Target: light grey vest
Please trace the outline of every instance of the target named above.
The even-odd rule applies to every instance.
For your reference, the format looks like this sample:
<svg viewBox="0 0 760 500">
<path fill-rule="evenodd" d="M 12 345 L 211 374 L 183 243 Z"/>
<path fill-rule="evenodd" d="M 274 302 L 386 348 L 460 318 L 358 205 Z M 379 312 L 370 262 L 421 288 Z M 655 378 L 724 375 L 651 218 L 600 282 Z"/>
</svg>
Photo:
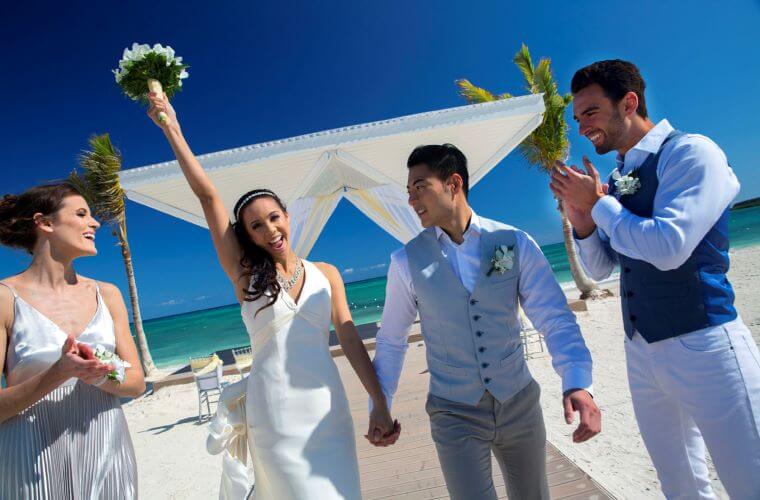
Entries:
<svg viewBox="0 0 760 500">
<path fill-rule="evenodd" d="M 408 243 L 406 249 L 412 281 L 417 300 L 430 375 L 430 391 L 433 395 L 456 402 L 473 405 L 477 404 L 487 389 L 500 403 L 516 394 L 532 380 L 523 353 L 518 312 L 519 257 L 514 230 L 505 225 L 481 217 L 481 269 L 472 294 L 467 291 L 442 253 L 434 228 L 428 228 Z M 494 251 L 500 245 L 512 246 L 515 254 L 513 267 L 502 274 L 495 272 L 488 276 Z"/>
</svg>

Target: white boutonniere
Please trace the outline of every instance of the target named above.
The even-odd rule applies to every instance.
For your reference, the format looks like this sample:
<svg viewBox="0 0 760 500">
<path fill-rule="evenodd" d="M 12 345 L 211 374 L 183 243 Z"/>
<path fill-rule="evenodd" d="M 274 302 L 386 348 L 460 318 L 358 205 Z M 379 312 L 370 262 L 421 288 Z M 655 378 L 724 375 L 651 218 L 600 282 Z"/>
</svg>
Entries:
<svg viewBox="0 0 760 500">
<path fill-rule="evenodd" d="M 101 345 L 96 345 L 93 351 L 94 356 L 104 364 L 110 364 L 114 366 L 114 369 L 106 375 L 107 379 L 113 380 L 120 384 L 125 380 L 125 369 L 132 366 L 131 364 L 123 360 L 116 354 L 106 349 Z"/>
<path fill-rule="evenodd" d="M 491 261 L 492 266 L 486 276 L 490 276 L 494 271 L 500 274 L 504 273 L 512 268 L 514 263 L 514 255 L 513 246 L 500 245 L 495 248 Z"/>
<path fill-rule="evenodd" d="M 641 187 L 641 183 L 638 177 L 638 171 L 634 170 L 630 173 L 626 175 L 621 175 L 618 169 L 616 169 L 611 176 L 615 184 L 617 197 L 634 194 Z"/>
</svg>

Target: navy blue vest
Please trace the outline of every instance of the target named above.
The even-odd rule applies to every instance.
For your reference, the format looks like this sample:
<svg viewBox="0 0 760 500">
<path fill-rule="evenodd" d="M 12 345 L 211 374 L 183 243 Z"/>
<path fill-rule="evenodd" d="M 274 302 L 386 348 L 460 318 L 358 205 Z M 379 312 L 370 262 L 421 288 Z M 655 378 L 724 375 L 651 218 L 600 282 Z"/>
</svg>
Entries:
<svg viewBox="0 0 760 500">
<path fill-rule="evenodd" d="M 736 318 L 737 314 L 733 305 L 734 293 L 726 275 L 729 268 L 728 209 L 726 209 L 717 222 L 707 233 L 684 264 L 674 270 L 662 271 L 647 262 L 631 258 L 619 253 L 621 298 L 625 334 L 630 338 L 636 330 L 649 343 L 655 342 L 711 326 L 723 324 Z M 652 218 L 654 198 L 658 187 L 657 167 L 661 153 L 666 143 L 684 134 L 674 130 L 664 141 L 657 153 L 649 155 L 640 167 L 636 169 L 641 185 L 634 194 L 618 196 L 620 203 L 635 215 L 645 218 Z M 615 195 L 616 190 L 614 181 L 610 178 L 609 195 Z"/>
</svg>

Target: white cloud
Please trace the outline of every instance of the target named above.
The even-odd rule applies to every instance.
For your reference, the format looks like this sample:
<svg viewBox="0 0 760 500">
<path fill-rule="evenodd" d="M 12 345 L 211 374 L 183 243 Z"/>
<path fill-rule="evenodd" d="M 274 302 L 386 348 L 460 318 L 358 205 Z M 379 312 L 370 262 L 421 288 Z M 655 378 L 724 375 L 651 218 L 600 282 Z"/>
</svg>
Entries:
<svg viewBox="0 0 760 500">
<path fill-rule="evenodd" d="M 386 263 L 381 263 L 373 265 L 359 268 L 347 268 L 342 271 L 342 275 L 348 275 L 370 271 L 385 268 L 389 265 Z"/>
<path fill-rule="evenodd" d="M 205 295 L 200 295 L 202 296 L 195 297 L 194 300 L 197 301 L 203 300 L 209 297 Z"/>
<path fill-rule="evenodd" d="M 159 306 L 171 306 L 180 304 L 184 302 L 184 300 L 182 299 L 170 299 L 170 300 L 163 302 L 159 303 Z"/>
</svg>

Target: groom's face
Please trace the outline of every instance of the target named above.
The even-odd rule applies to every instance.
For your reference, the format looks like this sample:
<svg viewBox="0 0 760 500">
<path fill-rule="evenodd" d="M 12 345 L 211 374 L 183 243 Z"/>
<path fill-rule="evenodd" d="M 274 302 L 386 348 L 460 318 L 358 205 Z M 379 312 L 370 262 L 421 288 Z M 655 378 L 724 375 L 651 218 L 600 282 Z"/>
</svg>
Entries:
<svg viewBox="0 0 760 500">
<path fill-rule="evenodd" d="M 437 226 L 449 219 L 454 208 L 454 197 L 450 184 L 441 180 L 425 163 L 409 168 L 407 188 L 408 196 L 408 202 L 420 219 L 421 225 L 425 228 Z"/>
<path fill-rule="evenodd" d="M 598 154 L 605 154 L 622 146 L 626 127 L 621 111 L 624 107 L 625 103 L 615 103 L 607 96 L 601 86 L 593 84 L 582 89 L 575 94 L 573 100 L 573 106 L 574 118 L 579 126 L 579 133 L 589 139 Z"/>
</svg>

